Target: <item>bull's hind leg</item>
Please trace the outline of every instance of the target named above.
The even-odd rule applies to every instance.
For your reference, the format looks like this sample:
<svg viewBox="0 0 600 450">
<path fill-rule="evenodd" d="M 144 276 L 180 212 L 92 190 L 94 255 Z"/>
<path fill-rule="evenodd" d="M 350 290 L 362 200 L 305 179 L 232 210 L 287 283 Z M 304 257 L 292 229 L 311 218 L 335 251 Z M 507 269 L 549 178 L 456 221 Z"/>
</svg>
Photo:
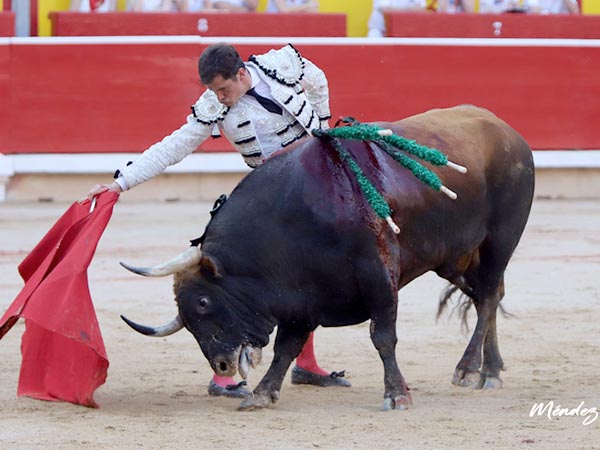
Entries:
<svg viewBox="0 0 600 450">
<path fill-rule="evenodd" d="M 479 388 L 501 387 L 499 373 L 503 365 L 498 346 L 496 330 L 496 315 L 500 297 L 497 292 L 482 299 L 474 300 L 478 316 L 476 326 L 470 341 L 463 355 L 456 368 L 452 382 L 456 386 Z"/>
<path fill-rule="evenodd" d="M 459 386 L 478 388 L 487 388 L 500 387 L 502 383 L 499 376 L 503 364 L 498 345 L 496 326 L 497 311 L 504 294 L 503 274 L 514 247 L 497 245 L 488 239 L 481 246 L 479 250 L 479 258 L 474 259 L 472 264 L 463 275 L 461 283 L 457 283 L 463 292 L 472 299 L 477 311 L 477 323 L 470 341 L 454 373 L 452 383 Z"/>
<path fill-rule="evenodd" d="M 485 389 L 496 388 L 502 387 L 502 381 L 500 377 L 500 371 L 504 369 L 503 361 L 499 349 L 496 328 L 496 318 L 497 312 L 494 312 L 493 316 L 490 320 L 490 324 L 485 338 L 483 352 L 483 362 L 481 372 L 481 381 L 477 387 Z"/>
</svg>

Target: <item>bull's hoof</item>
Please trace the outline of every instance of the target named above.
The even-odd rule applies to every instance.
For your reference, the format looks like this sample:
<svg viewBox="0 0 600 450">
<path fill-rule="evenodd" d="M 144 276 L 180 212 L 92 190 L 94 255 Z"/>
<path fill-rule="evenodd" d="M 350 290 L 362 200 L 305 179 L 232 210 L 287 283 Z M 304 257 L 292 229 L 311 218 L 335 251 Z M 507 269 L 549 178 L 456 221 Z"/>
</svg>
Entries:
<svg viewBox="0 0 600 450">
<path fill-rule="evenodd" d="M 276 391 L 270 395 L 262 394 L 255 394 L 247 398 L 238 406 L 237 411 L 252 411 L 266 408 L 274 404 L 278 400 L 279 396 L 279 392 Z"/>
<path fill-rule="evenodd" d="M 232 398 L 245 398 L 251 395 L 252 393 L 244 387 L 245 383 L 246 382 L 242 382 L 236 385 L 228 385 L 227 387 L 223 387 L 218 385 L 211 379 L 208 388 L 208 394 L 212 396 L 224 396 Z"/>
<path fill-rule="evenodd" d="M 503 384 L 503 381 L 498 377 L 487 376 L 486 378 L 485 376 L 485 381 L 482 386 L 481 389 L 485 390 L 490 389 L 498 389 L 502 388 Z"/>
<path fill-rule="evenodd" d="M 291 383 L 298 385 L 303 384 L 314 385 L 322 387 L 340 386 L 343 387 L 351 387 L 351 383 L 343 377 L 345 376 L 345 371 L 337 372 L 332 372 L 328 375 L 319 375 L 302 368 L 295 366 L 292 370 Z"/>
<path fill-rule="evenodd" d="M 395 398 L 385 398 L 383 404 L 383 411 L 396 410 L 405 410 L 412 406 L 412 400 L 411 395 L 407 393 L 408 394 L 396 396 Z"/>
<path fill-rule="evenodd" d="M 483 385 L 483 378 L 479 372 L 468 372 L 464 370 L 460 369 L 456 369 L 452 380 L 452 384 L 461 387 L 476 389 L 481 389 Z"/>
</svg>

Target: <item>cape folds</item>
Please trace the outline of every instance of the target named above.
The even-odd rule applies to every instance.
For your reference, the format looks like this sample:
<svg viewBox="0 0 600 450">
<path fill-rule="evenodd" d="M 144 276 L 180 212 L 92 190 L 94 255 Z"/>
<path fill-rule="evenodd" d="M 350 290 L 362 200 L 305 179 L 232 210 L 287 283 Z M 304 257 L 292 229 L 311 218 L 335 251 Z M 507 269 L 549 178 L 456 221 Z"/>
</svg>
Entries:
<svg viewBox="0 0 600 450">
<path fill-rule="evenodd" d="M 105 382 L 109 363 L 89 291 L 87 269 L 95 252 L 99 240 L 112 214 L 112 209 L 118 198 L 118 193 L 106 192 L 97 197 L 97 206 L 90 213 L 90 202 L 74 203 L 62 216 L 17 268 L 25 284 L 0 321 L 0 339 L 12 328 L 19 318 L 25 318 L 25 330 L 22 337 L 22 361 L 17 394 L 44 400 L 69 402 L 91 407 L 99 407 L 93 398 L 94 391 Z"/>
</svg>

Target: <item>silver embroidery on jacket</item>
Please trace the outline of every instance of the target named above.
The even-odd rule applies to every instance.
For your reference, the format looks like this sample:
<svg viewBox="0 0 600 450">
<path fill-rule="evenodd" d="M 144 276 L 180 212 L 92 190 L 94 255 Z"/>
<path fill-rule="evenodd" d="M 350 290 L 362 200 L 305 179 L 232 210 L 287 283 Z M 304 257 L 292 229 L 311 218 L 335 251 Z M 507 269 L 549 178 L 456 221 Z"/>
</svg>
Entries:
<svg viewBox="0 0 600 450">
<path fill-rule="evenodd" d="M 197 121 L 206 125 L 211 125 L 223 120 L 230 109 L 219 102 L 217 96 L 212 91 L 207 90 L 192 107 L 193 114 Z"/>
</svg>

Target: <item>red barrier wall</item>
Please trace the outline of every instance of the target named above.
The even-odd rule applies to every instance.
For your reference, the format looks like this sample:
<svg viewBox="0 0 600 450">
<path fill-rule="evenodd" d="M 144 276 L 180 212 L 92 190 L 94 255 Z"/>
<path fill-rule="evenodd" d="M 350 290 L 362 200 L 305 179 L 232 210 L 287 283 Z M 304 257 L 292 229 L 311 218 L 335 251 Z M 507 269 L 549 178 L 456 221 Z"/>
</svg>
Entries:
<svg viewBox="0 0 600 450">
<path fill-rule="evenodd" d="M 9 113 L 12 105 L 10 82 L 10 47 L 1 42 L 4 39 L 0 38 L 0 154 L 12 143 L 9 137 L 10 122 L 11 122 Z"/>
<path fill-rule="evenodd" d="M 488 108 L 514 126 L 536 149 L 600 149 L 600 130 L 597 125 L 600 118 L 600 42 L 569 41 L 563 44 L 547 41 L 482 41 L 462 40 L 438 41 L 389 39 L 385 41 L 298 39 L 295 45 L 304 56 L 319 64 L 329 76 L 333 116 L 350 115 L 360 120 L 394 120 L 432 108 L 468 103 Z M 202 90 L 196 71 L 197 57 L 205 46 L 221 39 L 187 37 L 159 43 L 152 39 L 133 38 L 97 39 L 15 39 L 11 46 L 9 67 L 0 60 L 0 82 L 5 79 L 7 69 L 11 86 L 9 101 L 0 103 L 0 117 L 5 117 L 0 153 L 95 152 L 119 152 L 140 151 L 181 125 Z M 231 39 L 244 58 L 284 44 L 286 40 L 250 39 Z M 228 149 L 224 139 L 208 142 L 205 149 Z M 0 45 L 0 55 L 7 55 L 7 45 Z"/>
<path fill-rule="evenodd" d="M 498 14 L 447 14 L 392 12 L 385 13 L 387 36 L 392 37 L 408 37 L 481 38 L 558 38 L 581 39 L 600 39 L 600 16 L 588 15 L 545 15 L 510 13 Z"/>
<path fill-rule="evenodd" d="M 100 36 L 123 35 L 186 35 L 219 36 L 254 36 L 258 34 L 262 36 L 302 36 L 325 37 L 346 37 L 346 14 L 278 14 L 260 13 L 254 14 L 216 12 L 188 13 L 114 13 L 92 14 L 69 12 L 51 12 L 49 16 L 51 21 L 53 36 Z"/>
<path fill-rule="evenodd" d="M 157 135 L 178 126 L 189 111 L 189 107 L 202 91 L 195 68 L 199 45 L 195 43 L 170 45 L 13 45 L 11 62 L 12 106 L 10 137 L 12 153 L 76 152 L 120 152 L 150 145 Z"/>
<path fill-rule="evenodd" d="M 10 11 L 0 11 L 0 36 L 11 37 L 15 35 L 15 14 Z"/>
</svg>

